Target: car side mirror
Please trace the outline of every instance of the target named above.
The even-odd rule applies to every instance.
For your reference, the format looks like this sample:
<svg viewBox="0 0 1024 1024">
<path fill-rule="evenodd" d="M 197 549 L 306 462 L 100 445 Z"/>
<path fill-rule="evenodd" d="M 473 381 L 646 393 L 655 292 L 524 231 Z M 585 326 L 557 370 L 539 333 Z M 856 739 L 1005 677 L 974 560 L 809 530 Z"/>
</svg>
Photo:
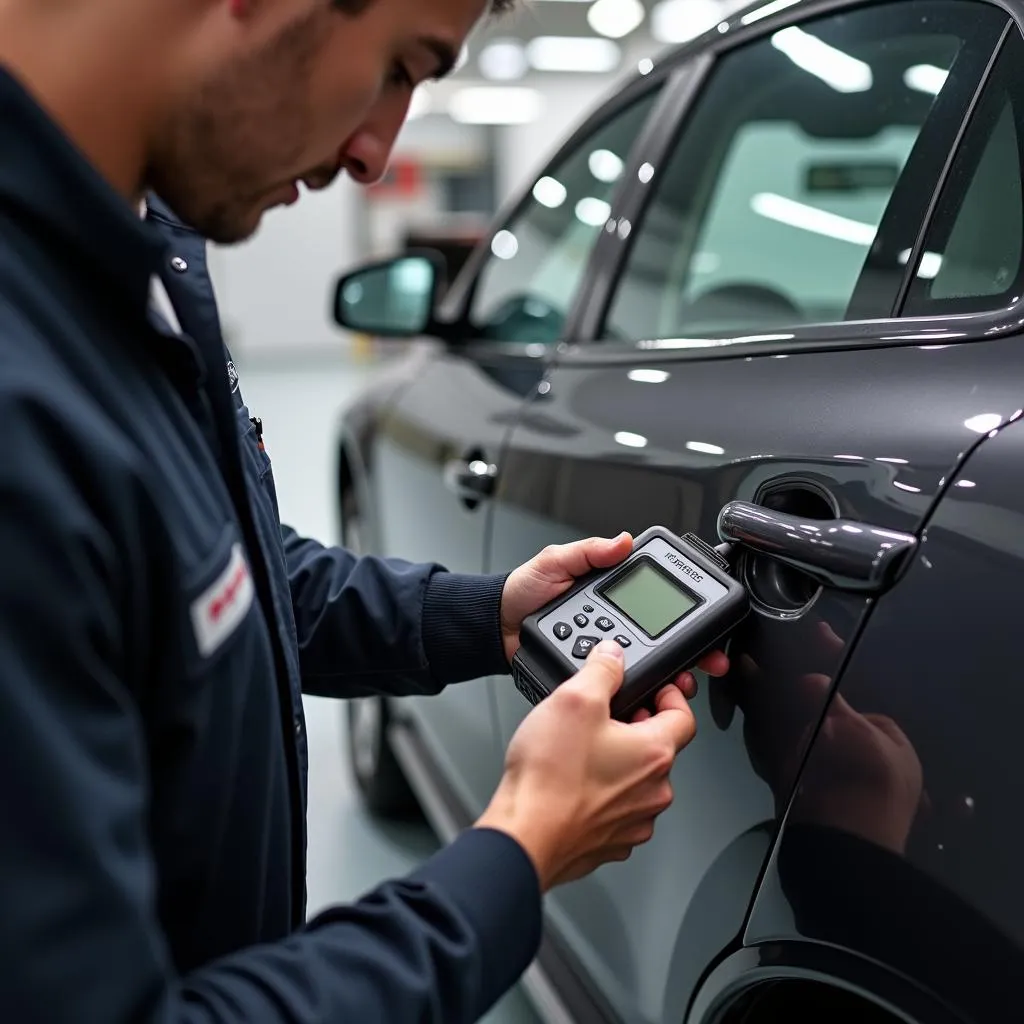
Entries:
<svg viewBox="0 0 1024 1024">
<path fill-rule="evenodd" d="M 383 338 L 408 338 L 424 333 L 432 324 L 435 305 L 444 277 L 443 260 L 439 254 L 427 251 L 406 254 L 387 260 L 365 265 L 342 276 L 336 284 L 333 313 L 336 323 L 350 330 Z"/>
</svg>

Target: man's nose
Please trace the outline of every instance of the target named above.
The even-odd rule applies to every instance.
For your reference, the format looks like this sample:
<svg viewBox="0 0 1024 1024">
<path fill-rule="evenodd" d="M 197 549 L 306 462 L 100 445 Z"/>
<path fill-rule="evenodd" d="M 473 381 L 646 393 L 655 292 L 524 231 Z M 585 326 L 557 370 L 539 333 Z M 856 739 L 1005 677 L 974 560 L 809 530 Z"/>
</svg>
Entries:
<svg viewBox="0 0 1024 1024">
<path fill-rule="evenodd" d="M 386 170 L 392 146 L 374 133 L 359 130 L 347 143 L 343 157 L 343 166 L 353 179 L 364 186 L 374 184 L 382 178 Z"/>
</svg>

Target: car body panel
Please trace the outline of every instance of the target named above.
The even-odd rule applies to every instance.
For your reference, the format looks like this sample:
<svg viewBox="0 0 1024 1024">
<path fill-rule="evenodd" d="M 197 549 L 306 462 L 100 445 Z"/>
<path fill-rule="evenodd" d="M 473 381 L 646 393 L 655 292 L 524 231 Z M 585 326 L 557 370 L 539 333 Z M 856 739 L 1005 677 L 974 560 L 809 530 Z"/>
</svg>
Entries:
<svg viewBox="0 0 1024 1024">
<path fill-rule="evenodd" d="M 1020 852 L 1024 843 L 1024 780 L 1019 739 L 1024 693 L 1016 684 L 1018 607 L 1024 569 L 1024 426 L 1017 422 L 984 441 L 956 475 L 927 525 L 921 546 L 901 584 L 879 601 L 845 671 L 808 758 L 744 939 L 751 944 L 799 938 L 859 952 L 933 991 L 966 1020 L 997 1022 L 1015 1016 L 1024 972 L 1024 890 L 1020 883 Z"/>
<path fill-rule="evenodd" d="M 524 412 L 501 457 L 501 478 L 495 499 L 488 566 L 495 572 L 513 568 L 547 543 L 628 530 L 636 534 L 654 522 L 714 539 L 719 509 L 732 498 L 755 502 L 767 485 L 812 483 L 828 493 L 837 516 L 891 530 L 916 531 L 956 465 L 984 433 L 1020 413 L 1024 352 L 1016 338 L 971 345 L 818 352 L 722 360 L 646 363 L 638 380 L 627 352 L 616 365 L 578 366 L 557 362 Z M 548 897 L 549 913 L 624 1021 L 676 1021 L 697 979 L 693 972 L 739 934 L 780 814 L 815 720 L 824 710 L 828 690 L 819 690 L 808 708 L 804 675 L 834 676 L 870 605 L 866 597 L 825 590 L 810 611 L 789 619 L 757 614 L 731 639 L 731 657 L 757 666 L 749 676 L 737 673 L 723 686 L 706 686 L 695 702 L 699 734 L 674 768 L 677 802 L 661 817 L 655 839 L 624 864 L 612 865 Z M 502 741 L 506 743 L 529 707 L 512 686 L 497 684 L 495 693 Z M 829 621 L 843 642 L 821 641 L 816 620 Z M 857 422 L 857 450 L 850 451 L 850 422 Z"/>
<path fill-rule="evenodd" d="M 463 501 L 446 483 L 447 464 L 458 460 L 494 463 L 527 389 L 538 379 L 542 369 L 515 360 L 511 369 L 498 352 L 488 361 L 471 361 L 441 349 L 417 360 L 414 378 L 380 420 L 372 445 L 372 508 L 380 552 L 414 561 L 438 562 L 453 572 L 481 572 L 484 563 L 487 508 Z M 488 680 L 474 680 L 426 698 L 412 697 L 403 702 L 402 714 L 415 715 L 423 739 L 440 765 L 450 774 L 461 799 L 476 813 L 482 811 L 500 777 L 503 758 L 496 734 Z"/>
</svg>

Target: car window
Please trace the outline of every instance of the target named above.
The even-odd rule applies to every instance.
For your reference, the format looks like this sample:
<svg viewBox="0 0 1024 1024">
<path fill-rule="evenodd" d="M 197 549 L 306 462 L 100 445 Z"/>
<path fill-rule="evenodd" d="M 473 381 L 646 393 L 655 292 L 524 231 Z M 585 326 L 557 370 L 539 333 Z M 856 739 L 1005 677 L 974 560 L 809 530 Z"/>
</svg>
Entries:
<svg viewBox="0 0 1024 1024">
<path fill-rule="evenodd" d="M 553 343 L 561 339 L 565 319 L 594 246 L 609 215 L 611 197 L 631 149 L 658 93 L 657 87 L 634 102 L 573 147 L 571 153 L 545 170 L 535 183 L 526 202 L 490 241 L 491 253 L 476 282 L 469 319 L 480 337 L 502 340 Z"/>
<path fill-rule="evenodd" d="M 654 192 L 639 227 L 634 227 L 632 247 L 601 336 L 626 341 L 693 336 L 717 332 L 760 332 L 783 326 L 844 320 L 888 205 L 946 78 L 977 18 L 1004 17 L 985 5 L 911 0 L 904 3 L 875 6 L 788 27 L 727 54 L 698 100 L 663 168 L 651 168 Z M 882 281 L 867 303 L 874 316 L 890 315 L 908 258 L 912 235 L 908 235 L 903 267 Z"/>
<path fill-rule="evenodd" d="M 1006 43 L 958 152 L 919 257 L 903 311 L 903 316 L 977 312 L 1013 304 L 1020 300 L 1024 235 L 1024 202 L 1021 195 L 1024 176 L 1024 84 L 1019 73 L 1024 61 L 1024 41 L 1015 32 Z"/>
</svg>

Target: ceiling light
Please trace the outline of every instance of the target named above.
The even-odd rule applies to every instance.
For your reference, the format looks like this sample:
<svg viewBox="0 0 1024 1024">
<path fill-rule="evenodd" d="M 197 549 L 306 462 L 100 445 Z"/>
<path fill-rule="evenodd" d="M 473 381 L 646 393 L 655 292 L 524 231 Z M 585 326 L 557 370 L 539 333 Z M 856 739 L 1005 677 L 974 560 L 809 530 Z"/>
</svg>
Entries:
<svg viewBox="0 0 1024 1024">
<path fill-rule="evenodd" d="M 532 195 L 541 205 L 553 209 L 562 205 L 567 197 L 567 191 L 564 185 L 550 176 L 544 176 L 537 181 L 532 191 Z"/>
<path fill-rule="evenodd" d="M 513 233 L 507 230 L 500 230 L 494 236 L 491 243 L 491 250 L 499 259 L 508 260 L 514 258 L 518 251 L 518 241 Z"/>
<path fill-rule="evenodd" d="M 623 169 L 623 160 L 608 149 L 599 149 L 592 152 L 588 159 L 588 164 L 591 174 L 600 181 L 607 183 L 614 183 L 620 176 Z"/>
<path fill-rule="evenodd" d="M 528 66 L 524 46 L 517 40 L 495 40 L 484 47 L 478 58 L 478 64 L 482 75 L 488 79 L 498 81 L 509 81 L 521 78 L 527 73 Z"/>
<path fill-rule="evenodd" d="M 928 280 L 934 279 L 940 271 L 943 263 L 943 255 L 934 252 L 926 251 L 921 254 L 917 277 Z M 911 254 L 911 249 L 906 249 L 898 254 L 898 260 L 901 265 L 906 265 L 909 261 Z"/>
<path fill-rule="evenodd" d="M 724 455 L 725 449 L 720 446 L 706 442 L 694 441 L 687 441 L 685 446 L 688 450 L 700 453 L 715 455 Z"/>
<path fill-rule="evenodd" d="M 627 375 L 628 379 L 635 382 L 650 383 L 662 383 L 668 380 L 670 375 L 668 371 L 654 369 L 638 368 L 629 371 Z"/>
<path fill-rule="evenodd" d="M 752 197 L 750 205 L 755 212 L 762 216 L 790 226 L 855 244 L 868 246 L 872 243 L 877 232 L 876 227 L 794 201 L 773 193 L 759 193 Z"/>
<path fill-rule="evenodd" d="M 639 0 L 596 0 L 588 10 L 587 19 L 592 29 L 599 34 L 614 39 L 622 38 L 632 32 L 642 23 L 645 16 L 645 9 Z"/>
<path fill-rule="evenodd" d="M 837 91 L 848 93 L 868 91 L 873 85 L 873 77 L 870 66 L 797 27 L 792 26 L 775 33 L 771 38 L 773 46 L 788 57 L 795 65 L 817 77 Z"/>
<path fill-rule="evenodd" d="M 983 413 L 970 418 L 964 421 L 964 426 L 971 430 L 980 434 L 988 433 L 1001 425 L 1003 418 L 1000 414 L 992 413 Z"/>
<path fill-rule="evenodd" d="M 940 92 L 948 77 L 948 71 L 935 66 L 926 64 L 911 66 L 904 74 L 904 82 L 908 88 L 929 94 L 936 95 Z"/>
<path fill-rule="evenodd" d="M 606 73 L 614 70 L 618 65 L 620 58 L 620 49 L 612 40 L 589 37 L 577 38 L 573 37 L 544 36 L 533 39 L 528 45 L 527 52 L 529 62 L 535 70 L 550 72 L 579 72 Z"/>
<path fill-rule="evenodd" d="M 500 125 L 523 124 L 534 120 L 540 115 L 542 108 L 542 96 L 537 90 L 527 88 L 494 86 L 496 87 L 470 87 L 462 89 L 453 94 L 449 102 L 448 113 L 452 119 L 461 123 Z"/>
<path fill-rule="evenodd" d="M 657 42 L 674 44 L 683 43 L 698 37 L 716 24 L 722 18 L 722 8 L 713 0 L 663 0 L 653 8 L 651 15 L 651 33 Z"/>
<path fill-rule="evenodd" d="M 648 439 L 642 435 L 626 431 L 621 431 L 614 434 L 614 439 L 618 444 L 630 447 L 639 448 L 645 447 L 648 443 Z"/>
<path fill-rule="evenodd" d="M 642 75 L 647 75 L 654 69 L 654 62 L 649 58 L 643 58 L 638 63 L 637 71 Z"/>
<path fill-rule="evenodd" d="M 593 227 L 598 227 L 602 225 L 608 220 L 610 213 L 610 204 L 602 200 L 592 197 L 584 197 L 577 202 L 575 209 L 576 217 L 583 223 Z"/>
</svg>

